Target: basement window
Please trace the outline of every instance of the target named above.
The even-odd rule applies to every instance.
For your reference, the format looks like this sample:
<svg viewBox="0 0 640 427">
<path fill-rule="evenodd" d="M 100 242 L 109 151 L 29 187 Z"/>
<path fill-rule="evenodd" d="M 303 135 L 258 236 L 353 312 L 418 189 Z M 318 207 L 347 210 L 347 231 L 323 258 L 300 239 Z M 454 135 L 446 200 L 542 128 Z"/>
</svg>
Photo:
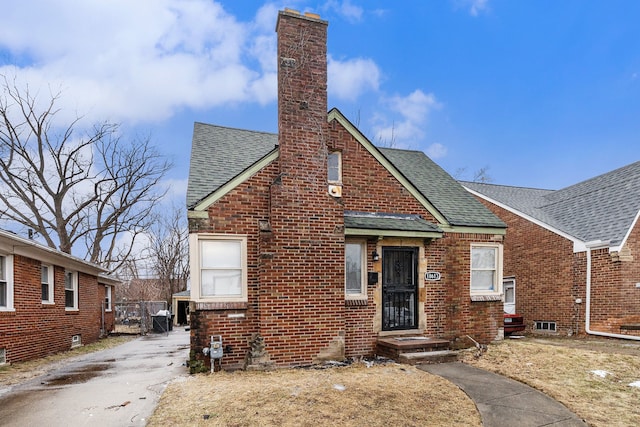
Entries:
<svg viewBox="0 0 640 427">
<path fill-rule="evenodd" d="M 81 335 L 77 334 L 72 336 L 71 345 L 72 348 L 78 347 L 82 345 L 81 339 Z"/>
<path fill-rule="evenodd" d="M 6 364 L 6 349 L 4 348 L 0 348 L 0 366 Z"/>
<path fill-rule="evenodd" d="M 548 321 L 535 321 L 535 331 L 538 332 L 548 332 L 552 333 L 557 331 L 556 326 L 556 322 Z"/>
</svg>

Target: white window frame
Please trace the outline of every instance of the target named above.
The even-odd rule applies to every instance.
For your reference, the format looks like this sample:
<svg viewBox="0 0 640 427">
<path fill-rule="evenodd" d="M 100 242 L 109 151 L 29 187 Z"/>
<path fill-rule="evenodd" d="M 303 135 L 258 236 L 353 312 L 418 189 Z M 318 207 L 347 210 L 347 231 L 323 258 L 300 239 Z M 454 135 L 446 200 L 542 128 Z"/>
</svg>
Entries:
<svg viewBox="0 0 640 427">
<path fill-rule="evenodd" d="M 78 273 L 75 271 L 65 270 L 65 311 L 79 311 L 79 299 L 78 290 L 79 289 L 78 282 Z M 66 299 L 66 294 L 69 290 L 73 291 L 74 301 L 72 307 L 67 306 Z M 72 290 L 67 287 L 67 277 L 71 277 Z"/>
<path fill-rule="evenodd" d="M 107 312 L 111 312 L 112 310 L 112 286 L 108 285 L 105 285 L 105 311 Z"/>
<path fill-rule="evenodd" d="M 14 304 L 14 285 L 13 262 L 13 255 L 0 254 L 0 262 L 3 263 L 2 274 L 3 277 L 0 276 L 0 279 L 4 284 L 6 295 L 5 294 L 6 303 L 0 306 L 0 311 L 8 312 L 9 311 L 15 311 Z"/>
<path fill-rule="evenodd" d="M 503 290 L 502 286 L 503 282 L 503 247 L 501 244 L 487 243 L 472 243 L 470 250 L 470 292 L 472 296 L 486 296 L 495 298 L 500 297 L 501 300 L 503 295 Z M 495 249 L 495 264 L 493 269 L 490 270 L 495 271 L 493 281 L 494 281 L 492 290 L 480 289 L 473 289 L 473 252 L 476 248 L 481 249 L 491 248 Z"/>
<path fill-rule="evenodd" d="M 365 240 L 347 240 L 345 243 L 345 299 L 350 300 L 358 300 L 367 299 L 367 244 Z M 360 291 L 356 293 L 349 293 L 347 287 L 347 279 L 346 252 L 347 245 L 359 245 L 361 250 L 360 269 L 361 278 L 360 282 Z"/>
<path fill-rule="evenodd" d="M 46 263 L 41 263 L 41 269 L 47 267 L 47 282 L 41 282 L 41 285 L 48 285 L 48 299 L 43 299 L 42 302 L 44 304 L 55 304 L 54 295 L 54 266 Z"/>
<path fill-rule="evenodd" d="M 342 153 L 339 151 L 328 152 L 327 161 L 327 179 L 328 183 L 335 184 L 342 184 Z M 332 180 L 330 164 L 329 159 L 333 156 L 337 156 L 337 180 L 333 179 Z"/>
<path fill-rule="evenodd" d="M 191 287 L 191 296 L 192 300 L 202 302 L 248 302 L 248 296 L 247 240 L 247 235 L 235 235 L 208 233 L 192 233 L 189 237 L 190 265 L 192 286 Z M 210 242 L 213 241 L 235 241 L 240 242 L 241 252 L 241 295 L 236 295 L 214 296 L 202 295 L 201 288 L 201 276 L 202 272 L 201 263 L 201 246 L 202 242 Z"/>
</svg>

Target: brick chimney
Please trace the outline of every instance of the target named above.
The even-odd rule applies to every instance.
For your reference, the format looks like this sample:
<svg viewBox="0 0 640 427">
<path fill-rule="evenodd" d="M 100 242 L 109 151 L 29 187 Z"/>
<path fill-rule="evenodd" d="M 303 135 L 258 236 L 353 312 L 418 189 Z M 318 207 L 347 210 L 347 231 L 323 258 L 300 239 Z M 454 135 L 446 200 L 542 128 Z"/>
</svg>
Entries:
<svg viewBox="0 0 640 427">
<path fill-rule="evenodd" d="M 271 360 L 280 365 L 300 365 L 327 358 L 340 358 L 340 354 L 344 355 L 344 226 L 342 205 L 327 193 L 327 175 L 327 23 L 314 14 L 304 14 L 288 9 L 279 13 L 276 29 L 278 36 L 278 84 L 279 174 L 271 186 L 269 217 L 272 231 L 261 242 L 259 313 L 259 328 Z"/>
<path fill-rule="evenodd" d="M 296 11 L 288 9 L 279 13 L 276 30 L 278 34 L 278 116 L 281 172 L 287 173 L 293 170 L 316 168 L 321 165 L 313 164 L 321 160 L 326 153 L 325 139 L 327 132 L 327 58 L 326 51 L 328 23 L 319 19 L 318 15 L 308 13 L 301 15 Z"/>
</svg>

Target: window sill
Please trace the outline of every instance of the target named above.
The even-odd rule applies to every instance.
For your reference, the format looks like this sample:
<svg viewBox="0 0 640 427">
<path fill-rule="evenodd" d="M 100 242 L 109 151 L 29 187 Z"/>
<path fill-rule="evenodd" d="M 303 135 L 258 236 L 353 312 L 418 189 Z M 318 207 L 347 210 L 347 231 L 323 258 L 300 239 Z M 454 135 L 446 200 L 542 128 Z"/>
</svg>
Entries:
<svg viewBox="0 0 640 427">
<path fill-rule="evenodd" d="M 0 313 L 4 312 L 11 313 L 15 313 L 15 308 L 6 308 L 2 307 L 4 308 L 0 308 Z"/>
<path fill-rule="evenodd" d="M 46 301 L 42 301 L 42 305 L 51 306 L 55 305 L 55 302 Z"/>
<path fill-rule="evenodd" d="M 79 309 L 77 308 L 71 308 L 65 307 L 65 312 L 70 313 L 75 313 L 79 312 Z"/>
<path fill-rule="evenodd" d="M 243 301 L 233 302 L 211 301 L 196 301 L 195 304 L 197 310 L 244 310 L 248 309 L 248 302 Z"/>
<path fill-rule="evenodd" d="M 487 302 L 498 301 L 502 301 L 502 294 L 472 294 L 471 297 L 471 301 L 474 302 Z"/>
</svg>

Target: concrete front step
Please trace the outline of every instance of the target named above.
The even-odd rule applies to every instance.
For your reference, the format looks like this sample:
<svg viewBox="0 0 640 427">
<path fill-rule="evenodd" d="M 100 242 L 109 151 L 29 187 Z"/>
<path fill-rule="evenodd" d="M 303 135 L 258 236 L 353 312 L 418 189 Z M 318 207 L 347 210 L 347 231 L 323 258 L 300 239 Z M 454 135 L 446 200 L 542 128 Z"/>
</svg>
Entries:
<svg viewBox="0 0 640 427">
<path fill-rule="evenodd" d="M 457 361 L 457 352 L 450 350 L 438 350 L 436 351 L 417 352 L 405 353 L 401 353 L 398 358 L 398 362 L 412 365 L 434 363 L 443 363 Z"/>
<path fill-rule="evenodd" d="M 400 361 L 401 355 L 410 354 L 415 354 L 432 353 L 444 351 L 448 351 L 450 346 L 450 342 L 446 340 L 421 336 L 398 336 L 394 337 L 385 337 L 377 339 L 376 351 L 377 355 Z M 440 356 L 433 356 L 435 358 Z"/>
</svg>

